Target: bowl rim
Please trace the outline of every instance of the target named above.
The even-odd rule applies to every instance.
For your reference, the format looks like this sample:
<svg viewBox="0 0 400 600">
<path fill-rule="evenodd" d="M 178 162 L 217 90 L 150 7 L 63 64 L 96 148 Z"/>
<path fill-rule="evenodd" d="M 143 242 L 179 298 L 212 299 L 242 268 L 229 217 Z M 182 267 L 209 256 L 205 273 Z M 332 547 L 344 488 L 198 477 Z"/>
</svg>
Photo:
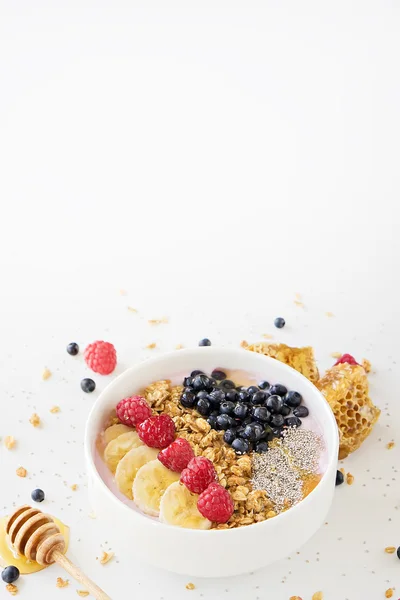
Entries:
<svg viewBox="0 0 400 600">
<path fill-rule="evenodd" d="M 90 411 L 86 421 L 84 439 L 84 452 L 87 470 L 90 470 L 90 475 L 95 477 L 101 488 L 115 505 L 124 511 L 128 511 L 132 518 L 137 518 L 153 527 L 178 529 L 181 535 L 239 535 L 244 530 L 265 527 L 272 521 L 276 524 L 279 518 L 282 522 L 290 517 L 295 518 L 301 507 L 307 505 L 312 502 L 320 486 L 326 483 L 333 463 L 338 461 L 339 435 L 337 424 L 333 413 L 327 401 L 319 389 L 308 379 L 302 374 L 288 365 L 274 358 L 257 353 L 251 353 L 255 356 L 274 364 L 278 363 L 283 372 L 290 371 L 303 381 L 313 394 L 319 396 L 322 401 L 329 425 L 329 432 L 326 427 L 323 432 L 324 438 L 331 435 L 332 453 L 328 456 L 326 468 L 317 486 L 303 499 L 288 510 L 277 514 L 274 518 L 244 526 L 227 529 L 212 529 L 206 530 L 182 528 L 177 528 L 157 520 L 150 519 L 146 515 L 132 509 L 118 498 L 106 484 L 97 469 L 91 447 L 91 438 L 92 432 L 91 423 L 105 396 L 122 380 L 128 380 L 134 372 L 142 366 L 150 363 L 155 365 L 161 363 L 168 357 L 186 355 L 195 357 L 204 352 L 217 355 L 222 352 L 229 356 L 237 356 L 243 353 L 250 354 L 246 349 L 239 349 L 210 346 L 184 349 L 167 352 L 155 357 L 151 357 L 135 364 L 126 369 L 105 387 L 96 400 Z"/>
</svg>

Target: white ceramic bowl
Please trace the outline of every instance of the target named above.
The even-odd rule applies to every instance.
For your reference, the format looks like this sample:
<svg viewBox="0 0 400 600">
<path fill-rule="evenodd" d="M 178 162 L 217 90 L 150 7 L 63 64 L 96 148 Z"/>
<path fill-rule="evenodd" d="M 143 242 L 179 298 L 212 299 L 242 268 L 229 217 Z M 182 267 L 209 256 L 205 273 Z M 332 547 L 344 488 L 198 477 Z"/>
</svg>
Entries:
<svg viewBox="0 0 400 600">
<path fill-rule="evenodd" d="M 256 570 L 289 555 L 308 540 L 318 529 L 324 521 L 331 504 L 335 485 L 338 450 L 338 436 L 336 423 L 329 406 L 317 388 L 298 372 L 278 361 L 246 350 L 205 347 L 178 351 L 145 361 L 127 370 L 110 384 L 97 399 L 88 419 L 85 436 L 85 452 L 89 481 L 90 499 L 97 516 L 99 525 L 118 543 L 116 550 L 119 554 L 131 557 L 133 562 L 138 558 L 154 565 L 174 572 L 203 577 L 231 576 Z M 227 530 L 200 531 L 169 526 L 147 517 L 119 500 L 104 482 L 99 472 L 101 468 L 96 452 L 96 439 L 111 411 L 120 399 L 136 393 L 151 382 L 162 379 L 170 379 L 200 368 L 209 374 L 214 368 L 241 369 L 275 383 L 280 382 L 302 394 L 309 409 L 323 434 L 327 456 L 325 473 L 317 487 L 302 501 L 286 512 L 272 519 L 248 526 Z"/>
</svg>

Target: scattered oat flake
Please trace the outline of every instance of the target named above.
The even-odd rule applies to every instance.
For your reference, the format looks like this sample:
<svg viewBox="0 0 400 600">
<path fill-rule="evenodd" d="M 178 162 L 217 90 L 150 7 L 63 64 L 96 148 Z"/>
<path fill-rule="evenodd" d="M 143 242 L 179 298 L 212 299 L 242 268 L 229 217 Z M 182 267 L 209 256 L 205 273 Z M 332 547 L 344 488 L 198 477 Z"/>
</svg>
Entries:
<svg viewBox="0 0 400 600">
<path fill-rule="evenodd" d="M 246 340 L 242 340 L 240 344 L 241 347 L 243 348 L 247 348 L 249 345 L 247 341 Z"/>
<path fill-rule="evenodd" d="M 89 593 L 88 591 L 81 590 L 77 590 L 77 594 L 81 597 L 86 597 L 90 594 Z"/>
<path fill-rule="evenodd" d="M 392 546 L 389 546 L 385 548 L 385 553 L 392 554 L 396 552 L 396 548 Z"/>
<path fill-rule="evenodd" d="M 346 481 L 348 485 L 352 485 L 354 482 L 354 477 L 351 473 L 347 473 L 346 480 Z"/>
<path fill-rule="evenodd" d="M 54 406 L 50 409 L 50 413 L 55 414 L 60 412 L 60 407 L 58 406 Z"/>
<path fill-rule="evenodd" d="M 316 592 L 315 592 L 312 597 L 312 600 L 323 600 L 323 593 L 320 591 Z"/>
<path fill-rule="evenodd" d="M 331 355 L 333 358 L 340 358 L 342 355 L 342 353 L 340 352 L 332 352 Z"/>
<path fill-rule="evenodd" d="M 301 300 L 302 297 L 300 293 L 296 293 L 295 296 L 295 297 L 297 300 Z"/>
<path fill-rule="evenodd" d="M 34 427 L 38 427 L 40 424 L 41 423 L 40 418 L 35 412 L 30 418 L 29 421 Z"/>
<path fill-rule="evenodd" d="M 149 324 L 154 325 L 164 324 L 168 323 L 168 318 L 164 317 L 161 319 L 152 319 L 148 321 Z"/>
<path fill-rule="evenodd" d="M 138 313 L 138 310 L 130 306 L 127 307 L 128 311 L 129 311 L 133 313 Z"/>
<path fill-rule="evenodd" d="M 176 350 L 182 349 L 185 347 L 181 344 L 177 344 L 175 347 Z"/>
<path fill-rule="evenodd" d="M 119 293 L 121 296 L 125 296 L 127 295 L 127 291 L 123 289 L 121 289 L 120 288 Z"/>
<path fill-rule="evenodd" d="M 394 589 L 390 588 L 385 591 L 385 597 L 387 598 L 391 598 L 393 595 L 393 590 Z"/>
<path fill-rule="evenodd" d="M 277 513 L 275 511 L 271 510 L 272 511 L 268 511 L 266 515 L 267 518 L 271 518 L 275 517 Z"/>
<path fill-rule="evenodd" d="M 7 586 L 6 584 L 6 589 L 11 595 L 15 596 L 18 592 L 18 587 L 13 584 L 8 584 Z"/>
<path fill-rule="evenodd" d="M 364 358 L 362 361 L 362 365 L 364 369 L 366 372 L 367 373 L 371 372 L 371 362 L 368 360 Z"/>
<path fill-rule="evenodd" d="M 195 589 L 195 585 L 193 583 L 189 583 L 186 585 L 186 589 L 190 590 L 194 590 Z"/>
<path fill-rule="evenodd" d="M 151 343 L 147 345 L 146 348 L 148 349 L 152 349 L 156 348 L 156 343 Z"/>
<path fill-rule="evenodd" d="M 14 437 L 12 436 L 6 436 L 4 440 L 5 447 L 9 450 L 10 450 L 15 446 L 16 442 Z"/>
<path fill-rule="evenodd" d="M 72 491 L 76 491 L 78 489 L 78 485 L 77 484 L 73 484 L 72 486 L 71 484 L 71 489 Z"/>
<path fill-rule="evenodd" d="M 68 586 L 69 584 L 69 580 L 64 580 L 60 577 L 57 578 L 56 587 L 59 588 L 64 588 Z"/>
<path fill-rule="evenodd" d="M 329 318 L 334 317 L 334 314 L 332 312 L 328 311 L 324 314 Z"/>
<path fill-rule="evenodd" d="M 300 307 L 304 307 L 304 306 L 303 302 L 299 301 L 300 300 L 295 300 L 294 303 L 295 305 Z"/>
<path fill-rule="evenodd" d="M 25 478 L 27 474 L 27 470 L 25 468 L 21 467 L 19 467 L 16 471 L 16 473 L 19 477 L 24 478 Z"/>
<path fill-rule="evenodd" d="M 97 516 L 95 512 L 93 511 L 88 514 L 89 518 L 93 519 L 97 519 Z"/>
<path fill-rule="evenodd" d="M 114 556 L 114 552 L 107 552 L 103 551 L 102 555 L 99 562 L 103 565 L 107 564 L 110 560 L 111 561 Z"/>
<path fill-rule="evenodd" d="M 274 336 L 270 334 L 262 334 L 262 337 L 265 339 L 274 339 Z"/>
<path fill-rule="evenodd" d="M 52 374 L 50 370 L 47 368 L 45 368 L 42 374 L 42 379 L 45 380 L 49 379 L 50 378 Z"/>
<path fill-rule="evenodd" d="M 392 441 L 388 443 L 386 447 L 390 450 L 391 449 L 395 446 L 395 442 L 393 441 Z"/>
</svg>

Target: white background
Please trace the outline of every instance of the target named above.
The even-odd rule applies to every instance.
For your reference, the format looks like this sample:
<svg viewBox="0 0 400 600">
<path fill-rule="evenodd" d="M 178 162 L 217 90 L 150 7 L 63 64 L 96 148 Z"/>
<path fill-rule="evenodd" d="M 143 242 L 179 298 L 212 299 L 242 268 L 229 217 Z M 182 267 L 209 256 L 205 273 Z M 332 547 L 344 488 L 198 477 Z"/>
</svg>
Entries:
<svg viewBox="0 0 400 600">
<path fill-rule="evenodd" d="M 384 554 L 384 546 L 400 544 L 398 465 L 400 443 L 390 452 L 385 445 L 396 436 L 400 416 L 397 367 L 400 324 L 397 290 L 400 248 L 398 219 L 400 140 L 400 3 L 388 0 L 332 2 L 260 1 L 223 2 L 23 1 L 0 0 L 0 368 L 1 436 L 14 435 L 19 443 L 11 453 L 1 446 L 1 513 L 6 514 L 14 504 L 29 502 L 30 491 L 38 485 L 46 491 L 45 509 L 63 518 L 71 527 L 71 556 L 116 599 L 288 600 L 292 594 L 310 600 L 314 591 L 323 590 L 325 600 L 376 600 L 390 587 L 397 586 L 394 598 L 400 597 L 400 564 L 395 555 Z M 178 342 L 191 347 L 206 335 L 216 344 L 237 346 L 242 339 L 254 341 L 269 332 L 283 342 L 314 345 L 321 370 L 331 365 L 333 351 L 348 351 L 373 361 L 372 394 L 382 411 L 380 422 L 362 449 L 346 461 L 345 468 L 355 475 L 355 485 L 339 487 L 327 525 L 297 554 L 261 572 L 229 580 L 196 580 L 196 591 L 186 591 L 187 578 L 156 571 L 118 554 L 119 532 L 104 532 L 99 522 L 89 518 L 82 450 L 83 427 L 89 408 L 109 378 L 96 377 L 97 389 L 90 397 L 80 392 L 79 381 L 86 372 L 81 356 L 73 359 L 65 353 L 65 344 L 105 338 L 117 345 L 119 363 L 116 373 L 151 354 L 144 346 L 157 341 L 155 353 L 173 349 Z M 19 580 L 20 598 L 75 598 L 77 586 L 56 590 L 57 567 Z M 95 561 L 104 546 L 116 552 L 116 560 L 103 568 Z M 283 315 L 288 325 L 282 332 L 273 331 L 273 317 Z M 44 424 L 36 430 L 27 422 L 36 409 Z M 151 328 L 147 319 L 169 316 L 169 324 Z M 26 466 L 28 479 L 16 478 L 15 468 Z M 42 383 L 41 372 L 46 365 L 54 375 Z M 304 309 L 294 305 L 295 293 L 302 294 Z M 54 403 L 62 407 L 59 416 L 48 413 Z M 128 304 L 138 309 L 137 316 L 127 310 Z M 9 597 L 2 585 L 0 597 Z"/>
</svg>

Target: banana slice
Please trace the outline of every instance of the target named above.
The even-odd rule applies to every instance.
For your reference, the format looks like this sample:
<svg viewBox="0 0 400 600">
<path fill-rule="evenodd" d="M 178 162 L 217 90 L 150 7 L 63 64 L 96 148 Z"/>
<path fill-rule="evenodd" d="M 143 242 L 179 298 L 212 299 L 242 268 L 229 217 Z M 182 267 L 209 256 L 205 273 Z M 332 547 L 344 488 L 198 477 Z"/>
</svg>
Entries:
<svg viewBox="0 0 400 600">
<path fill-rule="evenodd" d="M 106 445 L 114 439 L 119 436 L 123 434 L 128 432 L 133 431 L 133 429 L 123 424 L 114 424 L 106 429 L 103 434 L 104 442 Z"/>
<path fill-rule="evenodd" d="M 132 488 L 133 482 L 139 469 L 147 463 L 156 459 L 159 451 L 158 449 L 151 448 L 144 445 L 131 449 L 120 461 L 116 469 L 115 480 L 118 487 L 121 492 L 130 499 L 133 499 Z"/>
<path fill-rule="evenodd" d="M 170 485 L 162 496 L 160 506 L 160 521 L 168 524 L 186 528 L 207 530 L 211 528 L 212 522 L 201 515 L 197 508 L 198 495 L 190 492 L 184 485 L 179 482 L 175 482 Z"/>
<path fill-rule="evenodd" d="M 169 485 L 179 480 L 181 474 L 172 471 L 163 466 L 159 460 L 154 460 L 141 467 L 138 471 L 133 483 L 132 491 L 134 500 L 139 509 L 145 513 L 152 516 L 159 516 L 160 502 L 162 496 Z"/>
<path fill-rule="evenodd" d="M 119 462 L 127 453 L 130 449 L 143 445 L 136 431 L 130 431 L 121 435 L 120 435 L 108 443 L 105 449 L 104 455 L 104 459 L 110 470 L 115 473 Z"/>
</svg>

